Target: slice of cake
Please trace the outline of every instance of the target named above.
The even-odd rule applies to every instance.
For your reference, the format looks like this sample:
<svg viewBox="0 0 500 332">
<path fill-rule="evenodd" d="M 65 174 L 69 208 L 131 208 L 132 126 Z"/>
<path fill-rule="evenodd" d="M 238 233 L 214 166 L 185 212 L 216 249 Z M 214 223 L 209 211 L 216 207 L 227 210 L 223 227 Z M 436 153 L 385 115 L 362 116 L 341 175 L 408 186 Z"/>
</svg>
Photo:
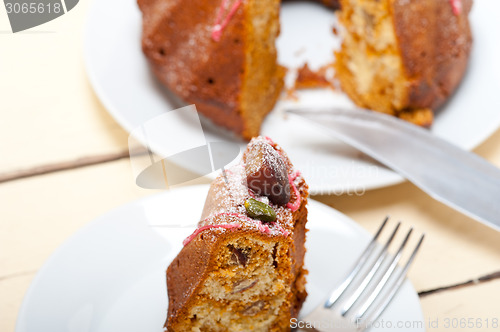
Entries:
<svg viewBox="0 0 500 332">
<path fill-rule="evenodd" d="M 377 0 L 341 0 L 342 9 L 339 14 L 339 21 L 343 28 L 343 41 L 341 50 L 336 54 L 335 70 L 343 91 L 357 104 L 362 107 L 394 115 L 423 126 L 431 125 L 433 117 L 432 111 L 438 109 L 449 97 L 460 83 L 467 66 L 472 40 L 468 17 L 472 4 L 472 0 Z"/>
<path fill-rule="evenodd" d="M 215 123 L 229 129 L 248 140 L 259 134 L 261 123 L 274 106 L 281 92 L 283 86 L 284 68 L 278 65 L 275 40 L 279 33 L 279 0 L 257 1 L 228 0 L 212 1 L 183 0 L 137 0 L 143 16 L 142 48 L 156 77 L 185 102 L 196 105 L 197 109 Z"/>
<path fill-rule="evenodd" d="M 199 225 L 192 235 L 185 239 L 183 248 L 167 269 L 167 283 L 169 302 L 167 319 L 165 326 L 168 331 L 290 331 L 290 318 L 296 317 L 306 297 L 304 261 L 308 187 L 298 171 L 294 169 L 285 152 L 268 138 L 260 137 L 252 139 L 244 153 L 242 162 L 238 165 L 228 169 L 211 184 Z"/>
</svg>

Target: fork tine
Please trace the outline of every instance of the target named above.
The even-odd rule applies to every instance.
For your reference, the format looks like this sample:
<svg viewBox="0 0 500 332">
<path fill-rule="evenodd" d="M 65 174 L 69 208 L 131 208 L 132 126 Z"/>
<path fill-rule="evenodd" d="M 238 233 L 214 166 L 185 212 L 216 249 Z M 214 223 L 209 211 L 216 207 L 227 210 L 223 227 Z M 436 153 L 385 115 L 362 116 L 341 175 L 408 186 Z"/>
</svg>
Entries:
<svg viewBox="0 0 500 332">
<path fill-rule="evenodd" d="M 376 244 L 378 238 L 386 224 L 389 219 L 387 215 L 382 224 L 362 254 L 358 259 L 354 267 L 346 278 L 331 294 L 327 301 L 325 302 L 324 307 L 329 308 L 333 306 L 342 295 L 353 280 L 370 255 L 372 249 Z"/>
<path fill-rule="evenodd" d="M 375 262 L 373 262 L 371 266 L 369 271 L 365 275 L 362 281 L 355 291 L 348 299 L 345 303 L 341 311 L 341 316 L 346 316 L 349 311 L 352 307 L 357 301 L 366 288 L 370 283 L 379 269 L 380 269 L 383 262 L 387 256 L 387 251 L 389 246 L 392 242 L 402 222 L 398 222 L 398 223 L 390 236 L 386 242 L 383 248 L 378 255 Z"/>
<path fill-rule="evenodd" d="M 383 300 L 378 308 L 366 319 L 364 321 L 370 323 L 368 324 L 363 323 L 364 326 L 368 326 L 377 320 L 390 303 L 399 290 L 406 279 L 407 274 L 409 269 L 413 262 L 419 249 L 420 248 L 426 234 L 422 234 L 410 257 L 404 267 L 395 281 L 388 294 L 386 294 Z M 366 313 L 366 309 L 363 314 L 357 316 L 357 321 Z M 367 308 L 368 309 L 372 305 L 374 301 L 371 302 Z"/>
<path fill-rule="evenodd" d="M 376 287 L 369 296 L 358 311 L 357 318 L 362 317 L 366 312 L 370 306 L 375 300 L 390 278 L 393 274 L 401 257 L 402 252 L 412 233 L 413 229 L 411 227 L 406 236 L 400 246 L 396 254 L 393 258 L 390 265 L 385 269 L 383 276 L 379 277 L 375 282 Z"/>
</svg>

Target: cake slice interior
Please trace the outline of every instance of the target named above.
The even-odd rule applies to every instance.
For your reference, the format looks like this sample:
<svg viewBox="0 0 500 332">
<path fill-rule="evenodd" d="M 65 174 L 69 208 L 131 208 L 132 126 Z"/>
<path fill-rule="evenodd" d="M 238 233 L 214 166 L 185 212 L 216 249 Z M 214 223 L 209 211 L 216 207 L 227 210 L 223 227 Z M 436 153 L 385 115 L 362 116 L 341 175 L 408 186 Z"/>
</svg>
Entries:
<svg viewBox="0 0 500 332">
<path fill-rule="evenodd" d="M 290 331 L 290 318 L 296 317 L 306 297 L 305 282 L 306 271 L 304 264 L 308 187 L 301 175 L 293 167 L 285 153 L 278 145 L 266 138 L 260 137 L 252 140 L 244 154 L 242 163 L 228 169 L 211 184 L 198 228 L 184 242 L 183 248 L 167 269 L 167 283 L 169 306 L 165 328 L 170 331 Z"/>
</svg>

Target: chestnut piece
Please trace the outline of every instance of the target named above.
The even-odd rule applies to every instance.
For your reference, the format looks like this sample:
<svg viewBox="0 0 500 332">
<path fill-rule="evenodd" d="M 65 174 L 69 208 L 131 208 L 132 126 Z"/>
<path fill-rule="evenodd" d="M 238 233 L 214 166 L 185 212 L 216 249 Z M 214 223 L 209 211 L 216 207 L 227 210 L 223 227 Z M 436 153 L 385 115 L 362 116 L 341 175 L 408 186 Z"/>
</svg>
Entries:
<svg viewBox="0 0 500 332">
<path fill-rule="evenodd" d="M 245 168 L 248 187 L 258 195 L 267 196 L 273 204 L 284 205 L 288 203 L 290 199 L 290 184 L 289 184 L 287 167 L 284 161 L 278 152 L 267 142 L 258 141 L 249 146 L 247 151 Z"/>
<path fill-rule="evenodd" d="M 228 247 L 231 252 L 231 260 L 237 264 L 242 266 L 245 267 L 248 260 L 248 257 L 243 250 L 239 248 L 235 248 L 234 246 L 230 245 Z"/>
</svg>

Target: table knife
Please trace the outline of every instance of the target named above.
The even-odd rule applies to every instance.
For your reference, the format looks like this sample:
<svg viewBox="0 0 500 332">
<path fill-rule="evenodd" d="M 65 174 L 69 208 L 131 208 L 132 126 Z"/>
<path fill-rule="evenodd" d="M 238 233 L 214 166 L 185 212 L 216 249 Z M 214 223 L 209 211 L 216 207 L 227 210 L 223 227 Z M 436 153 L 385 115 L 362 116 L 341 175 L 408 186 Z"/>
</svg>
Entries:
<svg viewBox="0 0 500 332">
<path fill-rule="evenodd" d="M 287 109 L 287 113 L 299 116 L 311 122 L 332 136 L 366 154 L 403 176 L 432 197 L 462 213 L 483 223 L 500 232 L 500 170 L 481 157 L 456 146 L 434 135 L 430 131 L 389 115 L 364 109 L 344 109 L 340 108 L 314 109 Z"/>
</svg>

